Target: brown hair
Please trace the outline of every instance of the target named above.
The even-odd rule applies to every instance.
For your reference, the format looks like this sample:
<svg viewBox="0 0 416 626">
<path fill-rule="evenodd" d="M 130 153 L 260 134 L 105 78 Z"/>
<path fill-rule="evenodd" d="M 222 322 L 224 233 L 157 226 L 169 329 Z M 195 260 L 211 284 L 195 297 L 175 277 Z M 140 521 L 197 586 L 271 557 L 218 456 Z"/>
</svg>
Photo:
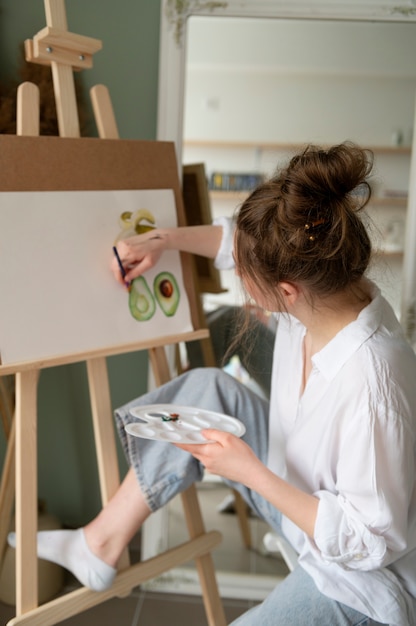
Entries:
<svg viewBox="0 0 416 626">
<path fill-rule="evenodd" d="M 348 142 L 329 148 L 309 146 L 300 154 L 292 158 L 287 166 L 279 171 L 270 179 L 255 189 L 241 206 L 236 219 L 235 254 L 237 270 L 241 277 L 249 279 L 276 298 L 276 284 L 282 281 L 295 282 L 303 286 L 311 296 L 328 296 L 354 285 L 365 273 L 371 257 L 371 242 L 360 213 L 370 199 L 371 189 L 368 179 L 372 169 L 373 157 L 372 153 Z"/>
</svg>

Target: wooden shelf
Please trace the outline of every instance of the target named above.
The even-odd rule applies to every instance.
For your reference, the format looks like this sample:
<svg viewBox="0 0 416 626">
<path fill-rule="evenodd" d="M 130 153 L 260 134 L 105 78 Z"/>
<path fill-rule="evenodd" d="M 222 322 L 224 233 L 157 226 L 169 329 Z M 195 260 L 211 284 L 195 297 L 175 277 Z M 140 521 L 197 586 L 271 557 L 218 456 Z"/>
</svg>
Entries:
<svg viewBox="0 0 416 626">
<path fill-rule="evenodd" d="M 380 197 L 373 197 L 370 199 L 369 206 L 381 206 L 398 207 L 407 208 L 408 198 L 406 197 L 393 197 L 384 196 Z"/>
<path fill-rule="evenodd" d="M 408 200 L 407 197 L 386 197 L 372 197 L 368 206 L 383 206 L 403 208 L 407 208 L 407 204 Z M 241 200 L 248 196 L 249 191 L 241 190 L 210 190 L 209 193 L 211 199 L 216 200 Z"/>
<path fill-rule="evenodd" d="M 404 252 L 404 250 L 392 250 L 386 249 L 380 248 L 382 249 L 378 249 L 374 250 L 374 254 L 378 256 L 383 256 L 393 258 L 399 258 L 403 256 Z"/>
<path fill-rule="evenodd" d="M 210 190 L 209 193 L 210 197 L 217 200 L 221 199 L 230 200 L 239 200 L 243 199 L 249 195 L 250 191 L 240 190 L 232 190 L 228 191 L 224 190 Z"/>
</svg>

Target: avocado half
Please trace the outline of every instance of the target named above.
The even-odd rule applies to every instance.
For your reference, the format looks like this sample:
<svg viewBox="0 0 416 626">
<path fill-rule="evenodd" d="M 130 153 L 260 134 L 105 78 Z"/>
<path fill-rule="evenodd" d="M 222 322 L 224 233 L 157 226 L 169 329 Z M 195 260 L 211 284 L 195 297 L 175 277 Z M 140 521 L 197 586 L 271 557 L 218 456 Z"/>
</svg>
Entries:
<svg viewBox="0 0 416 626">
<path fill-rule="evenodd" d="M 173 316 L 176 312 L 179 305 L 180 297 L 180 291 L 175 277 L 169 272 L 160 272 L 155 278 L 153 285 L 154 295 L 164 314 L 169 317 Z"/>
<path fill-rule="evenodd" d="M 155 301 L 146 281 L 141 275 L 132 281 L 129 296 L 129 306 L 131 314 L 137 321 L 146 321 L 152 318 L 156 309 Z"/>
</svg>

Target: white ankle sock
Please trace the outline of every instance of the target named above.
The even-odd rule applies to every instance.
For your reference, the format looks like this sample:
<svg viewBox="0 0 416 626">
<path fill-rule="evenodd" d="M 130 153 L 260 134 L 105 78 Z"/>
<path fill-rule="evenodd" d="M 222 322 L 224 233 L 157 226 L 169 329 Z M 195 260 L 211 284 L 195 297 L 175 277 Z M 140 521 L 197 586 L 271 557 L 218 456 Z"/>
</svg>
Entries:
<svg viewBox="0 0 416 626">
<path fill-rule="evenodd" d="M 37 533 L 37 553 L 40 558 L 56 563 L 71 571 L 81 584 L 95 591 L 104 591 L 112 585 L 117 570 L 109 565 L 93 554 L 87 544 L 83 529 L 81 528 L 76 530 L 65 530 L 41 531 Z M 9 533 L 8 542 L 10 546 L 16 547 L 16 538 L 15 533 Z"/>
</svg>

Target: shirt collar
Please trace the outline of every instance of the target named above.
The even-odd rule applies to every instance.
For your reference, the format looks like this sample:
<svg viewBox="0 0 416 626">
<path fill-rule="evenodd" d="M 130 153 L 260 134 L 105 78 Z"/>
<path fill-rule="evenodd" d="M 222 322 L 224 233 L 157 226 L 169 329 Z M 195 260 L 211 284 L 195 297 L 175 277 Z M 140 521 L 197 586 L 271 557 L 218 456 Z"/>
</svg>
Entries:
<svg viewBox="0 0 416 626">
<path fill-rule="evenodd" d="M 371 290 L 370 295 L 372 299 L 370 303 L 361 311 L 356 319 L 341 330 L 322 350 L 315 354 L 312 358 L 313 363 L 321 372 L 327 380 L 333 379 L 342 367 L 355 352 L 371 337 L 381 324 L 383 313 L 383 304 L 384 300 L 379 289 L 376 285 L 371 284 Z"/>
</svg>

